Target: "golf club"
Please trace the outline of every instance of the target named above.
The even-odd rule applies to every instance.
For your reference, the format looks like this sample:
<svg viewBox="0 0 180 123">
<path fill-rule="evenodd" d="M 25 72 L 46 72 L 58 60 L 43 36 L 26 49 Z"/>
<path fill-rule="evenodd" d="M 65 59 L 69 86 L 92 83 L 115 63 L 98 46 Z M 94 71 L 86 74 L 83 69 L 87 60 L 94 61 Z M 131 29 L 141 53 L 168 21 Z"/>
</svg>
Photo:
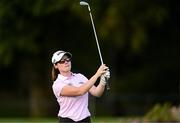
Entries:
<svg viewBox="0 0 180 123">
<path fill-rule="evenodd" d="M 93 19 L 91 12 L 91 10 L 90 6 L 88 2 L 85 2 L 88 0 L 84 1 L 86 0 L 81 0 L 80 3 L 81 6 L 87 6 L 88 8 L 91 21 L 94 33 L 94 35 L 95 37 L 98 50 L 100 59 L 101 60 L 101 64 L 104 64 L 102 57 L 102 56 L 99 44 L 97 36 L 95 27 Z M 107 81 L 106 88 L 108 91 L 110 88 L 109 84 L 109 80 L 110 79 L 106 78 L 106 83 Z"/>
</svg>

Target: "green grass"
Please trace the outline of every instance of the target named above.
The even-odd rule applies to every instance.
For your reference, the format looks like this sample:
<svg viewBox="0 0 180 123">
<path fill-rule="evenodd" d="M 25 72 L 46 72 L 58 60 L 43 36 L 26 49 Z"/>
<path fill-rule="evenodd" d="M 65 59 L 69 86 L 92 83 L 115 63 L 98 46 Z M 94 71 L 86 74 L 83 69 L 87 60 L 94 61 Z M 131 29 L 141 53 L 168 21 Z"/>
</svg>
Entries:
<svg viewBox="0 0 180 123">
<path fill-rule="evenodd" d="M 57 119 L 47 118 L 43 118 L 39 119 L 38 117 L 38 119 L 26 118 L 0 118 L 0 123 L 57 123 L 58 122 Z"/>
<path fill-rule="evenodd" d="M 58 123 L 58 120 L 57 119 L 49 118 L 34 119 L 28 118 L 0 118 L 0 123 Z M 117 118 L 119 117 L 111 118 L 104 118 L 106 117 L 101 118 L 97 117 L 99 118 L 92 118 L 92 123 L 132 123 L 133 120 L 129 118 Z"/>
</svg>

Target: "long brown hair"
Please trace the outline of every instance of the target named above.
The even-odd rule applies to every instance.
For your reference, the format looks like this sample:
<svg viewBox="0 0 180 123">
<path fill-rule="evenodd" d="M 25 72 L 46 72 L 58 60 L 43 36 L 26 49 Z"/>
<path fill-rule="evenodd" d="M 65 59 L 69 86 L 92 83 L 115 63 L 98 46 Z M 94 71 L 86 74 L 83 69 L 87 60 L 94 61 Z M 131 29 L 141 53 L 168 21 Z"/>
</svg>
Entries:
<svg viewBox="0 0 180 123">
<path fill-rule="evenodd" d="M 60 74 L 59 70 L 54 67 L 54 64 L 52 68 L 51 77 L 52 81 L 55 81 L 57 79 L 59 72 Z"/>
</svg>

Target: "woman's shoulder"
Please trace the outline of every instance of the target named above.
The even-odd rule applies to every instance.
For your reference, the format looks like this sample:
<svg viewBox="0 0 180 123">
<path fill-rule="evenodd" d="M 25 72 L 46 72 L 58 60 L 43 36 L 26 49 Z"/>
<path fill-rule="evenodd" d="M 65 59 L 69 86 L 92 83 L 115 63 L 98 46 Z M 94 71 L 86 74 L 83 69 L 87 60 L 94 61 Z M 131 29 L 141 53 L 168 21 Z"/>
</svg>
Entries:
<svg viewBox="0 0 180 123">
<path fill-rule="evenodd" d="M 80 73 L 73 73 L 74 76 L 81 78 L 87 78 L 84 74 Z"/>
<path fill-rule="evenodd" d="M 80 73 L 76 73 L 73 75 L 77 78 L 76 79 L 83 81 L 87 81 L 88 80 L 87 77 Z"/>
<path fill-rule="evenodd" d="M 73 73 L 73 76 L 84 76 L 85 77 L 82 73 Z"/>
</svg>

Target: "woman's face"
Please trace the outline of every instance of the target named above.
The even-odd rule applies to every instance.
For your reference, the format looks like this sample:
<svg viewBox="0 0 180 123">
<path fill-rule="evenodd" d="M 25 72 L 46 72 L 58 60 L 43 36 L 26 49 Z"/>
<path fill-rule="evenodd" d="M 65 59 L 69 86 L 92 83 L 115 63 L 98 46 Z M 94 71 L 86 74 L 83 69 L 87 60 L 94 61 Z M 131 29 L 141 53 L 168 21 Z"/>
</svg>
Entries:
<svg viewBox="0 0 180 123">
<path fill-rule="evenodd" d="M 60 61 L 56 63 L 56 66 L 55 67 L 59 69 L 60 73 L 66 72 L 70 72 L 71 70 L 71 60 L 68 56 L 64 55 Z"/>
</svg>

